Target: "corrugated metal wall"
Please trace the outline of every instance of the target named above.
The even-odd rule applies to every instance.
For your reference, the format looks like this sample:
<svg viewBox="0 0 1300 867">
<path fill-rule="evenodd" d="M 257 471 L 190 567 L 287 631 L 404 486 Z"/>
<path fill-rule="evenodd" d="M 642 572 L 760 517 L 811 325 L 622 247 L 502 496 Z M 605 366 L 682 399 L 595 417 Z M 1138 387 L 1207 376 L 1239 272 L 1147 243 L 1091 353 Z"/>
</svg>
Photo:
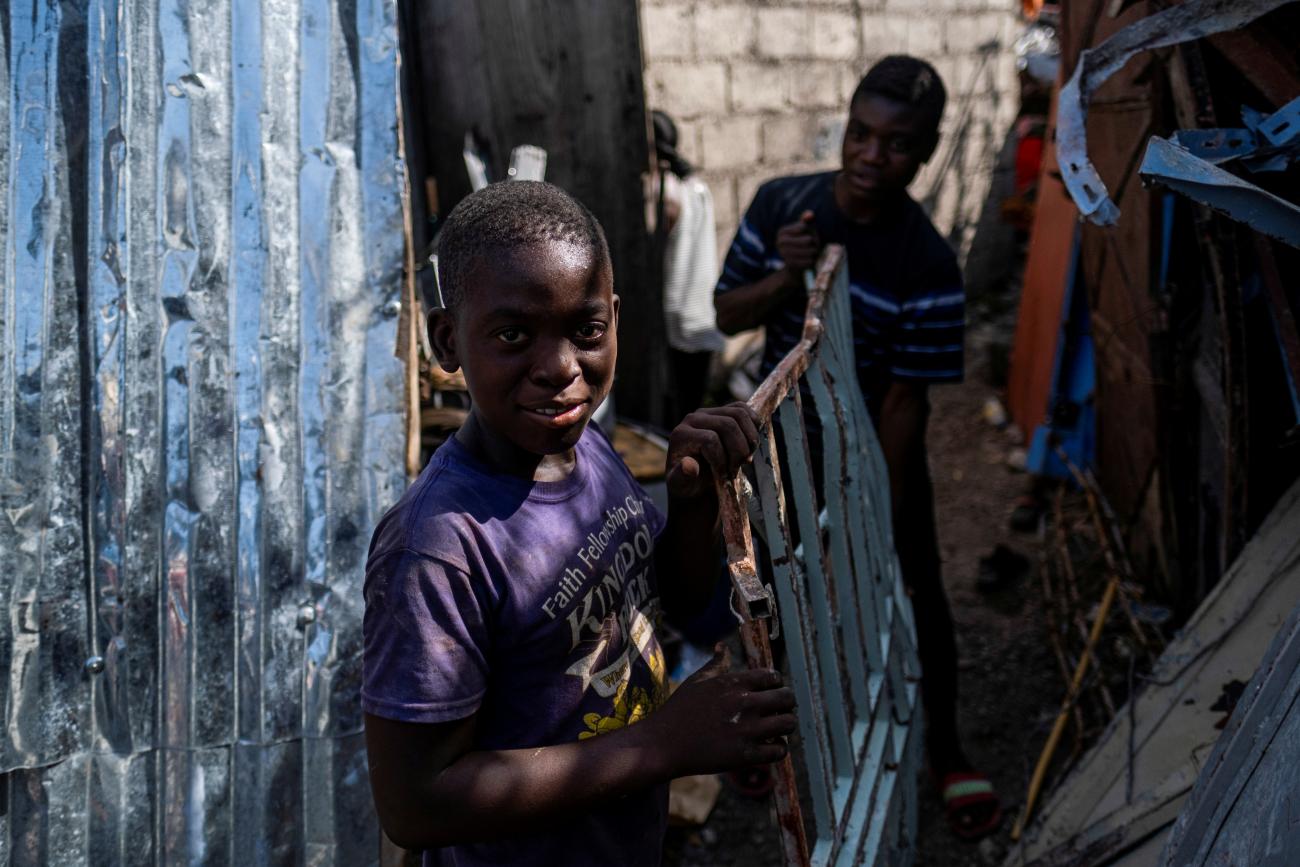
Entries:
<svg viewBox="0 0 1300 867">
<path fill-rule="evenodd" d="M 369 530 L 404 486 L 403 368 L 394 356 L 403 248 L 397 116 L 397 40 L 395 0 L 25 0 L 0 6 L 0 247 L 3 251 L 0 321 L 0 646 L 0 864 L 356 864 L 376 861 L 379 846 L 366 777 L 359 705 L 361 581 Z"/>
</svg>

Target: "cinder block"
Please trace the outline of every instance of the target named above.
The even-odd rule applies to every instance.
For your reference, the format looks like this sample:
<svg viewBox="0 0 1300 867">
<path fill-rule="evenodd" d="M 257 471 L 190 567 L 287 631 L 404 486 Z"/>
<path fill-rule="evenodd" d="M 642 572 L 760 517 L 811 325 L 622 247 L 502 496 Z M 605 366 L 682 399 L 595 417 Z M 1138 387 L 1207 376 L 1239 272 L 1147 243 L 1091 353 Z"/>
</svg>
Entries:
<svg viewBox="0 0 1300 867">
<path fill-rule="evenodd" d="M 1015 60 L 1008 51 L 999 54 L 993 59 L 994 67 L 994 78 L 998 92 L 1005 95 L 1010 101 L 1018 98 L 1019 88 L 1018 71 L 1015 65 Z"/>
<path fill-rule="evenodd" d="M 803 113 L 772 118 L 763 123 L 763 163 L 768 166 L 812 159 L 813 155 L 814 136 L 816 131 L 814 118 Z"/>
<path fill-rule="evenodd" d="M 731 226 L 732 233 L 738 221 L 734 174 L 720 174 L 712 172 L 704 172 L 699 176 L 709 188 L 714 200 L 715 216 L 715 222 L 719 228 L 723 226 Z M 726 247 L 720 248 L 720 253 L 725 255 Z M 729 245 L 730 236 L 726 241 Z"/>
<path fill-rule="evenodd" d="M 721 114 L 726 110 L 727 70 L 721 62 L 698 62 L 682 64 L 659 64 L 653 67 L 651 72 L 652 92 L 651 102 L 677 118 L 690 119 L 704 115 Z"/>
<path fill-rule="evenodd" d="M 956 69 L 955 76 L 956 82 L 949 92 L 960 95 L 992 92 L 996 88 L 994 58 L 980 55 L 959 55 L 954 58 Z"/>
<path fill-rule="evenodd" d="M 790 79 L 790 102 L 797 109 L 828 108 L 845 104 L 841 93 L 840 80 L 842 73 L 842 64 L 819 62 L 810 62 L 792 75 Z"/>
<path fill-rule="evenodd" d="M 812 153 L 812 158 L 819 163 L 837 167 L 842 163 L 840 158 L 847 118 L 847 110 L 824 112 L 819 116 L 816 125 Z"/>
<path fill-rule="evenodd" d="M 945 53 L 944 26 L 944 18 L 937 16 L 910 18 L 907 36 L 907 53 L 928 60 L 932 59 Z"/>
<path fill-rule="evenodd" d="M 944 85 L 949 98 L 945 110 L 943 125 L 948 129 L 955 118 L 956 105 L 954 97 L 958 92 L 958 87 L 956 58 L 951 56 L 942 56 L 929 59 Z"/>
<path fill-rule="evenodd" d="M 1002 12 L 995 11 L 983 13 L 980 17 L 981 21 L 979 28 L 981 35 L 981 43 L 992 41 L 997 42 L 999 51 L 1008 52 L 1012 43 L 1018 34 L 1009 26 L 1015 23 L 1015 16 Z"/>
<path fill-rule="evenodd" d="M 786 73 L 782 66 L 776 64 L 738 61 L 730 64 L 730 104 L 733 111 L 737 113 L 780 110 L 786 108 L 788 91 Z"/>
<path fill-rule="evenodd" d="M 859 21 L 857 16 L 849 12 L 829 11 L 813 11 L 811 21 L 811 43 L 812 55 L 819 58 L 846 60 L 856 57 L 860 50 Z"/>
<path fill-rule="evenodd" d="M 1001 145 L 1007 131 L 1002 129 L 999 135 L 994 129 L 991 117 L 987 117 L 974 125 L 973 134 L 966 143 L 965 151 L 962 155 L 961 169 L 969 190 L 982 185 L 986 188 L 999 155 Z"/>
<path fill-rule="evenodd" d="M 643 50 L 648 63 L 664 58 L 672 59 L 691 58 L 695 52 L 694 19 L 692 7 L 675 5 L 666 6 L 656 5 L 643 5 L 641 18 Z"/>
<path fill-rule="evenodd" d="M 933 157 L 921 167 L 909 188 L 910 195 L 919 202 L 930 190 L 934 189 L 938 176 L 942 170 L 942 164 L 949 143 L 941 138 L 940 143 Z"/>
<path fill-rule="evenodd" d="M 738 221 L 724 222 L 716 219 L 716 241 L 719 254 L 719 270 L 721 270 L 721 264 L 724 260 L 736 235 Z"/>
<path fill-rule="evenodd" d="M 882 15 L 864 16 L 861 25 L 862 54 L 870 63 L 887 55 L 907 52 L 907 40 L 911 22 L 909 18 L 886 14 Z M 865 65 L 861 73 L 866 71 Z"/>
<path fill-rule="evenodd" d="M 1025 26 L 1020 20 L 1018 16 L 1003 11 L 993 13 L 999 20 L 998 38 L 1001 44 L 1001 49 L 1009 54 L 1011 47 L 1024 30 Z"/>
<path fill-rule="evenodd" d="M 757 21 L 754 8 L 742 5 L 726 5 L 718 6 L 703 4 L 696 8 L 695 21 L 696 49 L 701 58 L 730 58 L 748 55 L 753 53 Z"/>
<path fill-rule="evenodd" d="M 952 53 L 971 53 L 985 38 L 982 33 L 983 20 L 981 16 L 954 13 L 944 21 L 946 50 Z"/>
<path fill-rule="evenodd" d="M 759 186 L 766 181 L 787 173 L 769 166 L 764 168 L 743 173 L 736 177 L 736 199 L 738 207 L 738 214 L 743 215 L 748 209 Z"/>
<path fill-rule="evenodd" d="M 808 13 L 802 9 L 772 8 L 760 8 L 757 12 L 758 27 L 756 49 L 759 57 L 784 58 L 804 57 L 810 55 L 810 30 Z"/>
<path fill-rule="evenodd" d="M 951 172 L 945 177 L 940 179 L 936 201 L 934 207 L 929 215 L 937 230 L 942 234 L 947 235 L 953 226 L 957 216 L 960 202 L 960 185 L 956 176 Z M 913 196 L 917 195 L 918 191 L 914 185 Z"/>
<path fill-rule="evenodd" d="M 760 119 L 753 116 L 721 118 L 702 124 L 702 137 L 703 165 L 712 171 L 749 167 L 760 160 Z"/>
</svg>

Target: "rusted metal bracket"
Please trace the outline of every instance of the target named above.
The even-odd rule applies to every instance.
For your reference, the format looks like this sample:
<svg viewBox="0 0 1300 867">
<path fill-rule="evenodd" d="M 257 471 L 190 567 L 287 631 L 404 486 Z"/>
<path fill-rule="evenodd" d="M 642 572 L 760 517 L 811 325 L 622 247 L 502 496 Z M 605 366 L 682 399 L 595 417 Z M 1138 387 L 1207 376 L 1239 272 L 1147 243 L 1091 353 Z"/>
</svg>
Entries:
<svg viewBox="0 0 1300 867">
<path fill-rule="evenodd" d="M 1098 88 L 1133 56 L 1143 51 L 1174 45 L 1241 27 L 1272 10 L 1284 5 L 1291 0 L 1192 0 L 1149 16 L 1118 32 L 1099 46 L 1082 52 L 1073 74 L 1060 93 L 1057 123 L 1057 153 L 1064 183 L 1083 216 L 1098 225 L 1113 225 L 1119 218 L 1119 209 L 1110 198 L 1105 184 L 1087 157 L 1086 114 L 1089 101 Z"/>
<path fill-rule="evenodd" d="M 1300 208 L 1194 155 L 1174 142 L 1154 136 L 1150 141 L 1139 172 L 1144 181 L 1158 183 L 1249 226 L 1260 233 L 1300 248 Z"/>
</svg>

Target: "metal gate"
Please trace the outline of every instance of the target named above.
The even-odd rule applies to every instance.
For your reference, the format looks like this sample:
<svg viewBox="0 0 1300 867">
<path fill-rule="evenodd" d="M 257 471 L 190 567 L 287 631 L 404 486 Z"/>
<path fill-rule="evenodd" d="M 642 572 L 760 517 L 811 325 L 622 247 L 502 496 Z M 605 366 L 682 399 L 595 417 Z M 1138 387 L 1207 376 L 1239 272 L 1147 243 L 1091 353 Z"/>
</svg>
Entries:
<svg viewBox="0 0 1300 867">
<path fill-rule="evenodd" d="M 797 697 L 802 753 L 799 772 L 789 757 L 778 766 L 776 805 L 787 865 L 911 864 L 917 820 L 916 777 L 920 762 L 919 670 L 912 613 L 893 548 L 888 478 L 883 456 L 856 378 L 847 268 L 843 248 L 831 244 L 808 282 L 808 303 L 802 339 L 763 382 L 748 402 L 761 419 L 760 440 L 753 484 L 742 474 L 722 484 L 721 503 L 727 554 L 750 665 L 772 665 L 769 624 L 777 616 Z M 771 566 L 760 576 L 752 532 L 765 540 Z M 814 809 L 811 840 L 800 803 L 801 788 Z M 818 492 L 816 477 L 826 480 Z"/>
</svg>

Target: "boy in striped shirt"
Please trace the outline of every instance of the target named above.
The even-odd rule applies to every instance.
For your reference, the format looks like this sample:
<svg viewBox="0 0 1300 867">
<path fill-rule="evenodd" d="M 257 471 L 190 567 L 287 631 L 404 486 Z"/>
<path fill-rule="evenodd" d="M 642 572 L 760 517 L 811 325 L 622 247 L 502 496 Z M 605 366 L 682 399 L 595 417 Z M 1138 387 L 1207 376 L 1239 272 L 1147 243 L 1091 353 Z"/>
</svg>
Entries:
<svg viewBox="0 0 1300 867">
<path fill-rule="evenodd" d="M 999 802 L 987 778 L 974 772 L 961 747 L 956 723 L 957 657 L 950 610 L 942 584 L 925 440 L 929 384 L 960 381 L 963 375 L 964 289 L 955 254 L 905 189 L 936 148 L 945 98 L 944 86 L 932 66 L 914 57 L 890 56 L 877 63 L 859 83 L 850 102 L 839 171 L 773 179 L 759 187 L 730 248 L 714 295 L 718 328 L 730 334 L 759 326 L 765 327 L 764 376 L 799 342 L 807 300 L 802 277 L 826 243 L 842 244 L 847 252 L 858 380 L 876 424 L 889 469 L 897 553 L 914 605 L 923 675 L 922 692 L 928 724 L 926 750 L 954 832 L 973 840 L 992 831 L 1000 820 Z"/>
</svg>

